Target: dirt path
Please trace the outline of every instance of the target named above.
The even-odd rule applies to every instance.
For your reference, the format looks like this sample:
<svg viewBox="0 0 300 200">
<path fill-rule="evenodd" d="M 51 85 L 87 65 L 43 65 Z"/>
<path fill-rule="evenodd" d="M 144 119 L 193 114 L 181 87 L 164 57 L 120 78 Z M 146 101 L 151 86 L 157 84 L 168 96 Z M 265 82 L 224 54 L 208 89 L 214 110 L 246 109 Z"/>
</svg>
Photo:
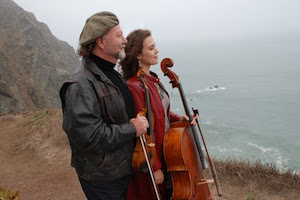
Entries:
<svg viewBox="0 0 300 200">
<path fill-rule="evenodd" d="M 0 116 L 0 156 L 1 160 L 0 173 L 0 187 L 7 189 L 16 190 L 20 191 L 20 196 L 22 200 L 42 199 L 54 199 L 63 200 L 86 199 L 80 187 L 75 171 L 70 165 L 70 151 L 68 145 L 59 145 L 59 143 L 65 143 L 66 139 L 64 134 L 60 127 L 57 127 L 56 120 L 60 119 L 57 112 L 51 111 L 46 111 L 49 113 L 42 113 L 38 116 L 32 113 L 26 113 L 15 115 Z M 46 129 L 51 128 L 51 134 L 48 134 Z M 51 120 L 43 120 L 47 118 Z M 55 133 L 58 135 L 51 135 Z"/>
</svg>

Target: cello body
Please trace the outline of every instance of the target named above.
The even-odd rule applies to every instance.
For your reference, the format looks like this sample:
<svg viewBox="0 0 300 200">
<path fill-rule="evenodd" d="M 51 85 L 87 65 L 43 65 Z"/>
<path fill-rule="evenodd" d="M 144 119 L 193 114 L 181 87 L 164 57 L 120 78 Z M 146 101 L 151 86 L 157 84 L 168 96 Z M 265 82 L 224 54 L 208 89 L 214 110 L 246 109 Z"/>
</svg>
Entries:
<svg viewBox="0 0 300 200">
<path fill-rule="evenodd" d="M 197 151 L 196 145 L 191 134 L 191 126 L 188 120 L 187 121 L 179 122 L 172 123 L 170 128 L 167 132 L 164 139 L 164 154 L 168 172 L 170 172 L 172 180 L 173 188 L 173 193 L 171 199 L 192 199 L 203 200 L 212 199 L 212 197 L 206 180 L 203 175 L 203 171 L 200 159 Z"/>
</svg>

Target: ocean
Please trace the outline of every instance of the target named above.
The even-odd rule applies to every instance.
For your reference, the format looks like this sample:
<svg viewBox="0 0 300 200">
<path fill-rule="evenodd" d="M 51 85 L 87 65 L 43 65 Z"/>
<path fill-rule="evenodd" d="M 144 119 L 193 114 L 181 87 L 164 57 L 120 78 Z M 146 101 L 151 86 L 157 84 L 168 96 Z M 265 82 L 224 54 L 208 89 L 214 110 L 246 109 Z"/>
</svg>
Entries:
<svg viewBox="0 0 300 200">
<path fill-rule="evenodd" d="M 300 172 L 300 88 L 300 36 L 291 37 L 269 37 L 209 42 L 166 44 L 158 44 L 160 62 L 165 57 L 171 58 L 175 65 L 170 69 L 178 75 L 184 91 L 189 107 L 197 108 L 200 114 L 199 122 L 211 156 L 222 159 L 230 158 L 254 161 L 259 160 L 263 163 L 275 164 L 281 170 L 291 169 Z M 159 64 L 151 68 L 157 73 L 170 95 L 172 111 L 178 114 L 184 114 L 184 108 L 177 88 L 172 88 L 168 77 L 164 77 Z"/>
</svg>

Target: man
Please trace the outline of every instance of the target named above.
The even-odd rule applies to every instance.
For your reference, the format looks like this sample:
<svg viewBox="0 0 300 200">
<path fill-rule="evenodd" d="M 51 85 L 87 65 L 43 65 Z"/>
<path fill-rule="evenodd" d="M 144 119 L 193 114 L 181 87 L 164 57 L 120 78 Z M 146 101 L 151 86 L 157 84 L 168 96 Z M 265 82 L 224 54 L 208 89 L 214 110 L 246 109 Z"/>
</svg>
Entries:
<svg viewBox="0 0 300 200">
<path fill-rule="evenodd" d="M 106 199 L 110 200 L 115 199 L 126 199 L 128 185 L 132 169 L 131 165 L 133 148 L 133 142 L 134 138 L 144 134 L 149 126 L 146 117 L 141 117 L 135 118 L 133 101 L 126 83 L 117 71 L 114 70 L 117 60 L 125 57 L 125 53 L 124 48 L 127 41 L 123 35 L 118 18 L 112 12 L 99 12 L 88 18 L 80 36 L 78 54 L 82 58 L 81 70 L 77 72 L 66 82 L 65 82 L 60 90 L 60 95 L 62 103 L 63 117 L 63 128 L 68 136 L 72 152 L 72 158 L 71 165 L 76 169 L 82 188 L 88 199 Z"/>
</svg>

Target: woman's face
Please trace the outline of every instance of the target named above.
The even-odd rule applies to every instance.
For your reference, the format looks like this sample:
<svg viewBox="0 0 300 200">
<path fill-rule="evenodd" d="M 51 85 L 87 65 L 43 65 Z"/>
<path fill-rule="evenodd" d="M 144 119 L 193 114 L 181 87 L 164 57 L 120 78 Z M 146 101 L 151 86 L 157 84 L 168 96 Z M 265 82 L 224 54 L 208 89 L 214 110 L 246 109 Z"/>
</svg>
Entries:
<svg viewBox="0 0 300 200">
<path fill-rule="evenodd" d="M 158 63 L 158 55 L 157 55 L 159 52 L 157 48 L 156 49 L 156 45 L 152 36 L 148 36 L 143 42 L 143 44 L 142 53 L 137 55 L 139 56 L 137 57 L 141 62 L 142 66 L 149 66 L 154 65 Z"/>
</svg>

